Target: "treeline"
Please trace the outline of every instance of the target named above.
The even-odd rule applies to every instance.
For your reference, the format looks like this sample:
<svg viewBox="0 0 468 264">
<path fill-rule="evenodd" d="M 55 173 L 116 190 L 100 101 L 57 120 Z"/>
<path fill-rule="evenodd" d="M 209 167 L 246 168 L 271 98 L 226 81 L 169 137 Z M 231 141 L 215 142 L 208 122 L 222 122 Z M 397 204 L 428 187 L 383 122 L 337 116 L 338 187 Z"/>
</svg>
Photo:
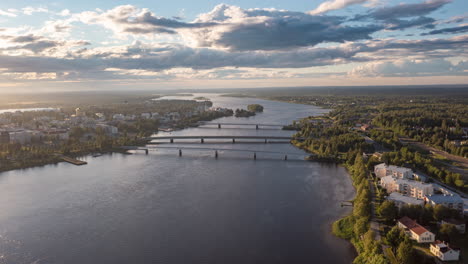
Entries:
<svg viewBox="0 0 468 264">
<path fill-rule="evenodd" d="M 464 156 L 468 156 L 468 145 L 457 145 L 455 141 L 463 141 L 468 139 L 466 132 L 463 128 L 468 128 L 468 106 L 465 104 L 441 103 L 432 102 L 428 103 L 412 103 L 388 105 L 384 105 L 379 108 L 379 114 L 373 119 L 373 123 L 384 128 L 392 129 L 393 131 L 448 152 L 455 155 Z"/>
<path fill-rule="evenodd" d="M 346 127 L 342 126 L 336 126 L 326 127 L 305 122 L 302 126 L 301 130 L 294 137 L 301 137 L 306 139 L 302 142 L 298 141 L 294 141 L 294 144 L 299 147 L 316 154 L 320 159 L 328 159 L 338 161 L 338 162 L 343 161 L 343 154 L 351 150 L 356 150 L 358 149 L 367 152 L 373 151 L 373 146 L 365 142 L 364 138 L 362 136 Z"/>
<path fill-rule="evenodd" d="M 353 203 L 353 209 L 352 214 L 333 223 L 332 230 L 336 236 L 349 240 L 355 247 L 359 254 L 353 263 L 358 264 L 365 264 L 369 263 L 378 264 L 383 264 L 388 263 L 382 252 L 382 248 L 381 243 L 375 240 L 375 234 L 370 228 L 371 206 L 371 196 L 368 178 L 368 171 L 359 150 L 355 150 L 346 153 L 346 162 L 345 164 L 349 171 L 357 193 Z"/>
</svg>

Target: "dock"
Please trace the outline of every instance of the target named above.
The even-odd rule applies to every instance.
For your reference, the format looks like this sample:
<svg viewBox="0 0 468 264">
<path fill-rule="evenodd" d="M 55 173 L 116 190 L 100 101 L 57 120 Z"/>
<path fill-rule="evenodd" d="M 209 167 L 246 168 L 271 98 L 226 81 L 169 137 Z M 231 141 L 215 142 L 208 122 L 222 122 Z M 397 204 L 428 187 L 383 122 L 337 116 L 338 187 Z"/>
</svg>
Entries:
<svg viewBox="0 0 468 264">
<path fill-rule="evenodd" d="M 78 166 L 85 165 L 87 164 L 87 162 L 76 159 L 69 157 L 65 156 L 61 156 L 61 158 L 62 160 L 67 162 Z"/>
</svg>

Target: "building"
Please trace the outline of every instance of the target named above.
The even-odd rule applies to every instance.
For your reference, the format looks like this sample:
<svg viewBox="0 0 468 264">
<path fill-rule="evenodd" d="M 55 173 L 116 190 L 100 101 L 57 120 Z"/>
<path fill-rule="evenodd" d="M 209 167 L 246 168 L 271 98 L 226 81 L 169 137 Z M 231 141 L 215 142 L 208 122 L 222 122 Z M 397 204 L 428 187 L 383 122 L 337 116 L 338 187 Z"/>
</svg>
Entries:
<svg viewBox="0 0 468 264">
<path fill-rule="evenodd" d="M 75 111 L 76 118 L 77 117 L 81 117 L 85 116 L 85 114 L 80 108 L 76 108 Z"/>
<path fill-rule="evenodd" d="M 388 165 L 384 163 L 380 163 L 382 164 L 379 164 L 374 167 L 374 171 L 377 177 L 381 178 L 387 176 L 394 176 L 395 178 L 406 179 L 412 179 L 413 177 L 413 172 L 410 168 L 400 167 L 392 165 Z"/>
<path fill-rule="evenodd" d="M 122 114 L 114 114 L 112 118 L 114 120 L 121 121 L 125 119 L 125 116 Z"/>
<path fill-rule="evenodd" d="M 114 135 L 118 134 L 118 129 L 117 127 L 105 124 L 97 124 L 96 127 L 102 129 L 103 132 L 109 135 Z"/>
<path fill-rule="evenodd" d="M 440 224 L 449 224 L 454 225 L 457 230 L 462 234 L 464 234 L 466 231 L 466 224 L 463 220 L 453 219 L 445 219 L 440 222 Z"/>
<path fill-rule="evenodd" d="M 368 124 L 364 124 L 359 128 L 363 131 L 367 131 L 371 129 L 372 127 L 372 126 Z"/>
<path fill-rule="evenodd" d="M 9 132 L 5 131 L 1 131 L 0 134 L 0 144 L 6 144 L 10 143 L 10 137 Z"/>
<path fill-rule="evenodd" d="M 438 205 L 442 205 L 451 209 L 455 209 L 459 211 L 462 213 L 464 209 L 463 199 L 458 194 L 454 193 L 441 193 L 443 194 L 438 194 L 426 195 L 424 198 L 425 202 L 433 206 Z"/>
<path fill-rule="evenodd" d="M 167 114 L 166 113 L 166 118 L 167 118 L 172 121 L 176 121 L 180 120 L 180 114 L 177 112 L 171 112 Z"/>
<path fill-rule="evenodd" d="M 57 140 L 60 140 L 65 141 L 69 139 L 69 132 L 65 129 L 51 129 L 43 131 L 42 131 L 44 135 L 48 136 Z"/>
<path fill-rule="evenodd" d="M 380 181 L 380 185 L 387 190 L 388 193 L 398 192 L 406 196 L 413 197 L 419 199 L 424 199 L 425 196 L 434 194 L 434 189 L 432 184 L 423 183 L 418 181 L 414 181 L 405 179 L 396 178 L 392 175 L 390 176 L 386 176 L 382 177 Z"/>
<path fill-rule="evenodd" d="M 150 119 L 151 117 L 151 113 L 141 113 L 141 118 L 144 119 Z"/>
<path fill-rule="evenodd" d="M 405 217 L 399 219 L 397 223 L 398 227 L 403 229 L 408 236 L 419 243 L 429 243 L 434 242 L 435 238 L 435 235 L 431 232 L 417 223 L 417 222 L 405 216 Z"/>
<path fill-rule="evenodd" d="M 448 243 L 438 240 L 437 240 L 433 242 L 435 243 L 431 243 L 430 248 L 430 252 L 441 260 L 444 261 L 458 261 L 459 259 L 460 254 L 460 250 L 455 248 L 449 247 Z"/>
<path fill-rule="evenodd" d="M 400 210 L 404 205 L 424 205 L 424 201 L 422 200 L 411 197 L 406 196 L 397 192 L 392 192 L 394 193 L 390 193 L 390 194 L 386 199 L 393 202 Z"/>
<path fill-rule="evenodd" d="M 12 143 L 16 143 L 25 144 L 30 143 L 32 138 L 33 134 L 31 131 L 21 130 L 17 130 L 19 131 L 14 131 L 9 133 L 10 141 Z"/>
</svg>

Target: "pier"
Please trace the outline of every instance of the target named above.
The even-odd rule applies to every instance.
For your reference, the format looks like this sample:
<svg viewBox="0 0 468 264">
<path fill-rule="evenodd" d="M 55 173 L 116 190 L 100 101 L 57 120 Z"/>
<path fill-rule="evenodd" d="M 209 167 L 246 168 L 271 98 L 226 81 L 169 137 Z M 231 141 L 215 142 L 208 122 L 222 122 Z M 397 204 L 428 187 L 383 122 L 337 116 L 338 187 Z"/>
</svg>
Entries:
<svg viewBox="0 0 468 264">
<path fill-rule="evenodd" d="M 66 162 L 79 166 L 88 164 L 87 163 L 87 162 L 76 159 L 70 157 L 64 156 L 59 157 L 64 161 L 66 161 Z"/>
</svg>

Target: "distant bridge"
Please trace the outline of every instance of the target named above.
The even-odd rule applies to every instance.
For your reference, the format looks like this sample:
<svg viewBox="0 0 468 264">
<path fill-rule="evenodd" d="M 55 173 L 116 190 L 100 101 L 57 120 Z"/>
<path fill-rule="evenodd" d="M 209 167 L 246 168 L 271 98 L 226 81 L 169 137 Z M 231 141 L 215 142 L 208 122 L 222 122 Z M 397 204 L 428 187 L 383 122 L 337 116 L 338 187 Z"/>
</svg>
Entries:
<svg viewBox="0 0 468 264">
<path fill-rule="evenodd" d="M 273 124 L 255 123 L 229 123 L 211 122 L 203 122 L 200 124 L 205 125 L 217 125 L 218 128 L 222 128 L 222 126 L 255 126 L 256 129 L 258 129 L 261 127 L 277 127 L 281 128 L 285 126 L 287 126 L 287 124 Z"/>
<path fill-rule="evenodd" d="M 151 140 L 169 140 L 170 144 L 175 142 L 175 140 L 184 139 L 199 139 L 201 143 L 205 143 L 206 138 L 207 139 L 231 139 L 232 143 L 236 143 L 236 139 L 251 139 L 264 140 L 264 143 L 268 143 L 268 140 L 284 140 L 291 141 L 292 139 L 301 140 L 305 140 L 302 138 L 296 138 L 288 136 L 241 136 L 231 135 L 209 136 L 205 136 L 202 135 L 198 136 L 166 136 L 150 137 L 146 139 Z M 153 142 L 154 143 L 152 144 L 157 143 L 159 142 Z M 150 143 L 147 144 L 151 144 L 151 141 Z"/>
</svg>

